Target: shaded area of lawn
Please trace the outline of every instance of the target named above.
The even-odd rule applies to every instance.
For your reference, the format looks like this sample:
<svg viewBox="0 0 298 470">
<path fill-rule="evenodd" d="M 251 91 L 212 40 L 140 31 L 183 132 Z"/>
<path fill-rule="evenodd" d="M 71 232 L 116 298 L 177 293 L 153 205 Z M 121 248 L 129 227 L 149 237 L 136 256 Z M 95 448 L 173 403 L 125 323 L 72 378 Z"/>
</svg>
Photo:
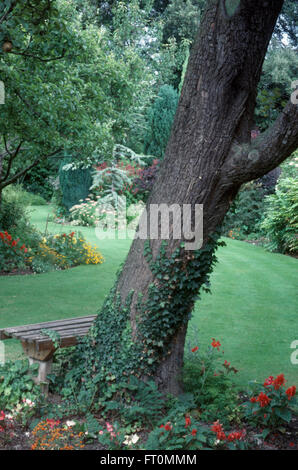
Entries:
<svg viewBox="0 0 298 470">
<path fill-rule="evenodd" d="M 249 380 L 256 379 L 262 380 L 269 375 L 284 373 L 290 385 L 297 384 L 298 366 L 290 363 L 292 341 L 298 339 L 297 324 L 297 260 L 286 256 L 266 252 L 263 248 L 233 240 L 226 240 L 228 246 L 220 249 L 218 253 L 219 262 L 212 276 L 212 295 L 202 295 L 201 301 L 197 302 L 188 336 L 192 337 L 192 326 L 198 329 L 199 339 L 193 339 L 192 344 L 204 349 L 210 344 L 213 337 L 221 342 L 225 353 L 223 357 L 233 364 L 240 371 L 235 377 L 237 384 L 245 386 Z M 105 264 L 94 266 L 81 266 L 67 270 L 38 275 L 4 277 L 0 279 L 0 327 L 31 323 L 96 313 L 113 284 L 118 267 L 124 260 L 130 246 L 131 240 L 118 240 L 98 239 L 94 229 L 81 227 L 79 229 L 90 243 L 97 245 L 105 258 Z M 45 231 L 47 213 L 52 209 L 48 205 L 32 209 L 31 220 L 39 230 Z M 22 352 L 18 342 L 6 341 L 6 357 L 16 357 Z M 49 222 L 48 231 L 55 233 L 70 232 L 78 227 L 62 226 Z"/>
</svg>

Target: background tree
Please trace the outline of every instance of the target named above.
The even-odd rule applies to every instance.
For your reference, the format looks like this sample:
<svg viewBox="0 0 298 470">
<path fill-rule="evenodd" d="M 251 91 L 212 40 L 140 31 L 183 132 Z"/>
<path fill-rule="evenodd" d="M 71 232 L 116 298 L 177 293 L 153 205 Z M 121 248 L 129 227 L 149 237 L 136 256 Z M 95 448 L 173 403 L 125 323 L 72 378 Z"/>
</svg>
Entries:
<svg viewBox="0 0 298 470">
<path fill-rule="evenodd" d="M 178 102 L 178 94 L 172 86 L 168 85 L 163 85 L 160 89 L 157 97 L 153 105 L 148 111 L 148 129 L 144 139 L 144 152 L 149 155 L 153 155 L 158 158 L 162 158 L 170 135 L 172 125 Z"/>
<path fill-rule="evenodd" d="M 17 181 L 40 162 L 57 155 L 63 155 L 62 150 L 72 155 L 78 164 L 89 165 L 112 154 L 114 143 L 124 141 L 130 125 L 130 113 L 138 99 L 138 93 L 146 82 L 142 61 L 132 50 L 125 50 L 119 58 L 110 48 L 108 32 L 91 25 L 86 30 L 82 29 L 79 16 L 74 14 L 74 3 L 61 0 L 53 2 L 44 2 L 44 10 L 41 9 L 42 1 L 35 12 L 33 2 L 27 13 L 25 2 L 10 2 L 10 8 L 2 6 L 1 27 L 2 46 L 10 40 L 13 47 L 9 50 L 2 49 L 0 56 L 1 80 L 5 83 L 6 97 L 5 105 L 1 105 L 0 125 L 1 137 L 0 192 L 6 186 Z"/>
</svg>

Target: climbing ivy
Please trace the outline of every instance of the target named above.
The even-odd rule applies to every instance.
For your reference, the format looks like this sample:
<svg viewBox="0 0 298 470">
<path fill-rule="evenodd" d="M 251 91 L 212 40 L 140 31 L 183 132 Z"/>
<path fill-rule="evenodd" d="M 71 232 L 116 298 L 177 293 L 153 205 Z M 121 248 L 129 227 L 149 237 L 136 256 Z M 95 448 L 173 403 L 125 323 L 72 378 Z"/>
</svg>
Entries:
<svg viewBox="0 0 298 470">
<path fill-rule="evenodd" d="M 136 305 L 136 333 L 133 339 L 130 318 L 130 312 L 134 291 L 131 291 L 123 303 L 117 289 L 117 282 L 108 296 L 91 329 L 89 336 L 85 338 L 77 348 L 75 365 L 67 376 L 78 385 L 97 384 L 103 393 L 105 386 L 127 379 L 132 375 L 140 378 L 153 375 L 162 358 L 169 352 L 170 343 L 181 326 L 189 321 L 193 305 L 198 298 L 201 290 L 210 291 L 210 275 L 216 260 L 215 252 L 218 246 L 225 244 L 219 241 L 220 234 L 216 231 L 209 239 L 207 244 L 198 251 L 186 251 L 183 242 L 170 257 L 167 253 L 167 242 L 162 243 L 157 257 L 153 258 L 149 241 L 144 244 L 144 255 L 153 275 L 153 281 L 146 294 L 139 293 Z"/>
</svg>

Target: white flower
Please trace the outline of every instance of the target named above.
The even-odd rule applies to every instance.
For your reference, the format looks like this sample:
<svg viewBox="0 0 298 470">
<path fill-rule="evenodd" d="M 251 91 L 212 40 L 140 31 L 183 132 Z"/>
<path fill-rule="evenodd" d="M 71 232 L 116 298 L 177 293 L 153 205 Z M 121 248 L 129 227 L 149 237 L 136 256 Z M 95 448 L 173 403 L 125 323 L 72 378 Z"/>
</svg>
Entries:
<svg viewBox="0 0 298 470">
<path fill-rule="evenodd" d="M 136 444 L 137 441 L 138 443 L 139 437 L 137 434 L 136 434 L 129 436 L 130 435 L 125 436 L 125 440 L 122 442 L 126 445 L 129 445 Z"/>
<path fill-rule="evenodd" d="M 76 424 L 75 421 L 71 420 L 67 421 L 66 420 L 66 425 L 69 427 L 71 427 L 75 425 Z"/>
</svg>

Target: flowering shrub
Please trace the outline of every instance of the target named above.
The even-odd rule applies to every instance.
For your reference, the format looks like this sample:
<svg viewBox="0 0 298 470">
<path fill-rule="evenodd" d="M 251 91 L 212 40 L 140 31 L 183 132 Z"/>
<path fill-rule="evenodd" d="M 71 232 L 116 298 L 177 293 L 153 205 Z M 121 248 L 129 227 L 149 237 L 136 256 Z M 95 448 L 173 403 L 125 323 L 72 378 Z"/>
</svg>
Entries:
<svg viewBox="0 0 298 470">
<path fill-rule="evenodd" d="M 221 349 L 221 342 L 212 338 L 211 343 L 206 352 L 202 351 L 198 346 L 189 347 L 185 354 L 185 364 L 183 372 L 183 379 L 185 391 L 193 394 L 195 399 L 196 405 L 200 408 L 202 420 L 211 420 L 219 418 L 228 422 L 232 420 L 240 421 L 240 409 L 237 403 L 237 395 L 232 386 L 230 375 L 238 372 L 236 368 L 229 362 L 223 359 L 224 352 Z"/>
<path fill-rule="evenodd" d="M 14 437 L 14 433 L 13 428 L 14 430 L 14 425 L 13 416 L 10 414 L 8 414 L 2 410 L 0 410 L 0 448 L 4 446 L 1 445 L 4 444 L 12 438 Z"/>
<path fill-rule="evenodd" d="M 162 424 L 156 429 L 151 432 L 146 443 L 146 450 L 177 450 L 181 449 L 186 450 L 196 450 L 203 449 L 208 447 L 208 431 L 197 422 L 192 419 L 189 415 L 185 415 L 183 418 L 179 417 L 175 421 L 171 422 L 169 421 L 164 424 Z"/>
<path fill-rule="evenodd" d="M 6 231 L 4 232 L 0 232 L 0 270 L 6 271 L 10 271 L 16 268 L 22 268 L 26 266 L 28 255 L 28 250 L 26 246 L 20 242 L 19 238 L 15 239 Z"/>
<path fill-rule="evenodd" d="M 35 426 L 32 432 L 33 439 L 32 450 L 78 450 L 84 448 L 83 437 L 83 431 L 77 434 L 73 432 L 72 427 L 67 425 L 63 426 L 59 420 L 49 419 L 44 420 L 46 421 L 42 421 Z"/>
<path fill-rule="evenodd" d="M 126 441 L 127 437 L 124 430 L 121 430 L 117 422 L 113 424 L 106 422 L 106 429 L 100 429 L 98 434 L 98 438 L 99 442 L 105 446 L 110 450 L 118 450 L 125 447 L 124 441 Z"/>
<path fill-rule="evenodd" d="M 79 200 L 80 204 L 77 204 L 70 208 L 71 220 L 72 218 L 71 225 L 77 226 L 76 225 L 91 227 L 95 227 L 98 222 L 98 216 L 97 212 L 98 206 L 98 200 L 101 196 L 97 196 L 95 201 L 87 197 L 85 200 Z"/>
<path fill-rule="evenodd" d="M 2 366 L 0 363 L 0 409 L 2 408 L 8 410 L 17 420 L 21 420 L 31 416 L 34 410 L 34 406 L 39 402 L 40 396 L 40 388 L 35 385 L 32 375 L 37 375 L 38 364 L 29 365 L 28 361 L 19 361 L 14 362 L 10 361 L 6 361 Z"/>
<path fill-rule="evenodd" d="M 97 249 L 88 243 L 80 233 L 76 235 L 74 231 L 68 234 L 65 233 L 61 234 L 51 235 L 44 237 L 39 245 L 37 253 L 32 253 L 29 259 L 34 269 L 36 259 L 41 259 L 45 262 L 48 263 L 58 269 L 64 269 L 83 264 L 99 264 L 103 263 L 104 259 Z"/>
<path fill-rule="evenodd" d="M 277 427 L 286 422 L 290 422 L 292 416 L 291 409 L 292 405 L 296 403 L 295 399 L 296 387 L 293 386 L 286 388 L 286 382 L 284 374 L 280 374 L 275 378 L 271 375 L 265 380 L 263 384 L 253 384 L 253 388 L 249 402 L 245 404 L 246 416 L 252 421 L 265 426 L 271 429 Z"/>
<path fill-rule="evenodd" d="M 218 419 L 211 427 L 211 431 L 216 434 L 216 439 L 214 443 L 215 446 L 219 446 L 226 447 L 231 450 L 237 450 L 235 449 L 243 450 L 247 449 L 247 444 L 244 439 L 246 435 L 245 429 L 238 431 L 234 431 L 227 434 L 225 432 L 222 423 L 221 425 Z"/>
</svg>

